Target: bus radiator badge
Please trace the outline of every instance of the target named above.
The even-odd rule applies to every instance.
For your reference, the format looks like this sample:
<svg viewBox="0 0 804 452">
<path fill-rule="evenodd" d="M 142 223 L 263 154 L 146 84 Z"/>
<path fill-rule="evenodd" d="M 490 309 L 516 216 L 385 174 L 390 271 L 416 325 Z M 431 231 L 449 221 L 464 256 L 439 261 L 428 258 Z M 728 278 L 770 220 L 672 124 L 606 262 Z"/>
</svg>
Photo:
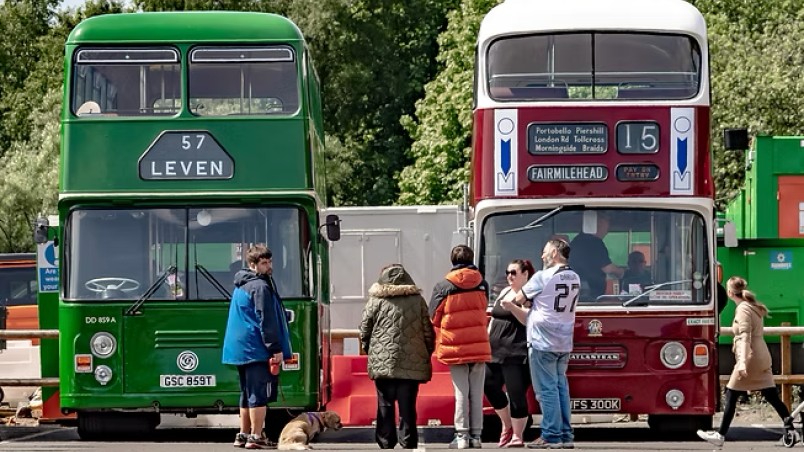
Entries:
<svg viewBox="0 0 804 452">
<path fill-rule="evenodd" d="M 592 319 L 589 323 L 587 327 L 588 335 L 590 337 L 598 337 L 602 336 L 602 331 L 603 327 L 602 322 L 596 319 Z"/>
<path fill-rule="evenodd" d="M 198 357 L 194 352 L 190 351 L 183 351 L 178 355 L 177 360 L 177 365 L 179 369 L 185 372 L 192 372 L 197 368 L 198 364 Z"/>
</svg>

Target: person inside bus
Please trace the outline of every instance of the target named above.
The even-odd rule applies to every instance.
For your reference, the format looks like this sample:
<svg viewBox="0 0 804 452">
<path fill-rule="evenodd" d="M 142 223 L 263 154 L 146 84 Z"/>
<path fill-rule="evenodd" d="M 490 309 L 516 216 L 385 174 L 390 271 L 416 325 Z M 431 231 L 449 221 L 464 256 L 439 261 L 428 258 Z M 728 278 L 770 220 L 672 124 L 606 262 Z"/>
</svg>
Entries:
<svg viewBox="0 0 804 452">
<path fill-rule="evenodd" d="M 608 214 L 604 212 L 597 212 L 595 233 L 587 233 L 586 228 L 570 242 L 570 247 L 573 251 L 569 264 L 580 277 L 584 284 L 582 295 L 582 299 L 595 298 L 606 293 L 606 283 L 607 273 L 621 279 L 624 274 L 624 270 L 611 262 L 608 250 L 603 241 L 609 230 L 610 222 Z"/>
<path fill-rule="evenodd" d="M 620 286 L 622 292 L 628 294 L 634 294 L 643 292 L 646 286 L 652 285 L 650 271 L 646 269 L 646 260 L 644 254 L 639 251 L 633 251 L 628 256 L 628 266 L 623 275 Z"/>
</svg>

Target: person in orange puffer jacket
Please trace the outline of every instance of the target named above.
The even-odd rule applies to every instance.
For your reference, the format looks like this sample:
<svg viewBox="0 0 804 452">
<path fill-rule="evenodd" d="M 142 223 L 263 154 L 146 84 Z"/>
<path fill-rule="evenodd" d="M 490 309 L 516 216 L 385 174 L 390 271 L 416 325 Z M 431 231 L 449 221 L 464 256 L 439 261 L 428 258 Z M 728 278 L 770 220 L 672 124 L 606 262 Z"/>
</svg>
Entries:
<svg viewBox="0 0 804 452">
<path fill-rule="evenodd" d="M 436 335 L 435 357 L 438 361 L 449 366 L 455 392 L 455 409 L 454 422 L 456 434 L 449 448 L 481 448 L 480 436 L 482 431 L 484 386 L 486 362 L 491 361 L 491 350 L 487 329 L 488 285 L 474 263 L 474 253 L 470 247 L 460 244 L 451 250 L 452 269 L 443 280 L 435 285 L 429 308 Z"/>
</svg>

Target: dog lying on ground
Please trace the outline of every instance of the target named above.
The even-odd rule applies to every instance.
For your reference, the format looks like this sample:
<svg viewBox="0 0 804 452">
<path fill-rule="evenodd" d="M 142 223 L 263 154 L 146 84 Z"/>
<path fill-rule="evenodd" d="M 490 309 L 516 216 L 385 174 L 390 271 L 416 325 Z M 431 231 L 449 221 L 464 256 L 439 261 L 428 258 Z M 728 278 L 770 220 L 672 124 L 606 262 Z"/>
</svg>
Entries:
<svg viewBox="0 0 804 452">
<path fill-rule="evenodd" d="M 281 432 L 277 448 L 280 450 L 302 450 L 310 448 L 309 443 L 316 435 L 328 429 L 340 430 L 343 426 L 339 415 L 332 411 L 325 411 L 323 412 L 306 412 L 301 414 L 292 420 L 285 426 Z"/>
</svg>

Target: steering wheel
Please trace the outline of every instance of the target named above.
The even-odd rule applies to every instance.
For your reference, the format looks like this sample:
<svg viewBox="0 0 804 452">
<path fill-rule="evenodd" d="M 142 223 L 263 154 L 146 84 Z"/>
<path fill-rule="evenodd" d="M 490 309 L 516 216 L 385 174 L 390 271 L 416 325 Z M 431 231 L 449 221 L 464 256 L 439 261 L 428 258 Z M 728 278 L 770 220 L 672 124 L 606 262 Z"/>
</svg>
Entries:
<svg viewBox="0 0 804 452">
<path fill-rule="evenodd" d="M 119 290 L 125 292 L 129 292 L 137 290 L 140 286 L 139 282 L 130 278 L 112 277 L 105 277 L 101 278 L 97 278 L 89 280 L 85 282 L 85 287 L 92 292 L 101 293 L 110 290 Z"/>
</svg>

